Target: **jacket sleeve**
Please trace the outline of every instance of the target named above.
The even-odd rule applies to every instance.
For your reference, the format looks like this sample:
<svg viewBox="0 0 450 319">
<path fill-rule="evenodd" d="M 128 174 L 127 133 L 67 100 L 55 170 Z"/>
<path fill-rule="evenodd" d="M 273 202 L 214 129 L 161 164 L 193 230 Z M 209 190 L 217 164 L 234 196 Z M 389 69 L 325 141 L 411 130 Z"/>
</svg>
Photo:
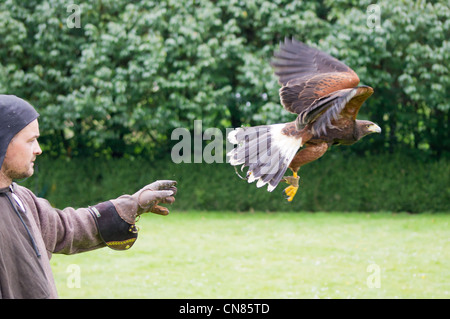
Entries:
<svg viewBox="0 0 450 319">
<path fill-rule="evenodd" d="M 107 246 L 116 250 L 125 250 L 131 248 L 137 238 L 137 231 L 136 226 L 128 223 L 121 219 L 111 201 L 107 201 L 88 208 L 82 208 L 76 209 L 69 207 L 62 210 L 54 208 L 51 205 L 46 199 L 36 197 L 31 191 L 23 187 L 16 186 L 17 193 L 22 196 L 34 217 L 42 235 L 46 248 L 50 253 L 73 254 L 88 251 Z"/>
</svg>

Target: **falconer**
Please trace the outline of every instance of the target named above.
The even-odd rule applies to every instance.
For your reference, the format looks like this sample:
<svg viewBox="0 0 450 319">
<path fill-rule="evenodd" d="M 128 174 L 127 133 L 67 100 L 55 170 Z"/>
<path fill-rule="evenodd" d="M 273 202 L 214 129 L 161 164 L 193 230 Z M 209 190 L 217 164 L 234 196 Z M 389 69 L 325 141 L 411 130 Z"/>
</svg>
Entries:
<svg viewBox="0 0 450 319">
<path fill-rule="evenodd" d="M 88 251 L 104 247 L 120 250 L 129 249 L 137 239 L 136 217 L 146 212 L 167 215 L 170 210 L 158 204 L 172 204 L 177 190 L 175 181 L 161 180 L 151 183 L 132 195 L 126 195 L 85 208 L 76 209 L 68 207 L 62 210 L 53 208 L 47 200 L 35 196 L 30 190 L 15 183 L 14 180 L 30 177 L 34 171 L 34 161 L 42 152 L 38 142 L 39 133 L 38 114 L 31 104 L 13 95 L 0 95 L 0 298 L 58 298 L 57 292 L 49 261 L 53 253 L 72 254 Z"/>
</svg>

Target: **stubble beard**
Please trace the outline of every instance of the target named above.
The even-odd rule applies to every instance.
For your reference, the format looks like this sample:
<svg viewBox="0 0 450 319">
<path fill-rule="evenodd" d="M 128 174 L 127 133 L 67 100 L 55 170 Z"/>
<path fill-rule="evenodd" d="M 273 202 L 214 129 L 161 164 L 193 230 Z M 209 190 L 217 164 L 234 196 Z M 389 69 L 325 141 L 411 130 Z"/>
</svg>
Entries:
<svg viewBox="0 0 450 319">
<path fill-rule="evenodd" d="M 0 174 L 4 176 L 1 177 L 6 178 L 6 179 L 12 181 L 27 178 L 33 175 L 34 171 L 34 169 L 30 163 L 30 165 L 26 171 L 24 170 L 26 169 L 22 170 L 19 171 L 10 167 L 7 163 L 3 163 L 2 170 L 1 168 Z"/>
</svg>

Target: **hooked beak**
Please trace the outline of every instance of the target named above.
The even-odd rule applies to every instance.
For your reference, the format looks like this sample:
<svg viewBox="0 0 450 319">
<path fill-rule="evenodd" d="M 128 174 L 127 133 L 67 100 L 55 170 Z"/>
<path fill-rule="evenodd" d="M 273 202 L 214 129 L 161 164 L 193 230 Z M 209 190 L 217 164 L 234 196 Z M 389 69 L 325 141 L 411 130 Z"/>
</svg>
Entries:
<svg viewBox="0 0 450 319">
<path fill-rule="evenodd" d="M 368 132 L 373 133 L 381 133 L 381 128 L 377 125 L 375 124 L 371 124 L 368 128 Z"/>
</svg>

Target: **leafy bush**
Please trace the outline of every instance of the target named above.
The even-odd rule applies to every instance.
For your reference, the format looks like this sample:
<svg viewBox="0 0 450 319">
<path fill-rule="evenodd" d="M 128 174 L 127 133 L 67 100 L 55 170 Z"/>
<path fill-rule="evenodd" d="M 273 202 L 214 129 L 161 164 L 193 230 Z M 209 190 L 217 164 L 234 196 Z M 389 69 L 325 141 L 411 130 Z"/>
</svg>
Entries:
<svg viewBox="0 0 450 319">
<path fill-rule="evenodd" d="M 42 142 L 45 150 L 53 156 L 65 155 L 70 157 L 105 156 L 120 157 L 130 155 L 162 156 L 170 150 L 169 132 L 178 127 L 191 128 L 193 119 L 203 120 L 203 126 L 223 128 L 291 120 L 293 116 L 280 108 L 277 83 L 269 63 L 273 51 L 285 36 L 291 36 L 323 49 L 343 60 L 358 72 L 363 83 L 374 87 L 375 93 L 362 109 L 361 116 L 377 121 L 383 129 L 383 134 L 356 145 L 351 149 L 361 154 L 369 150 L 378 153 L 412 150 L 416 154 L 443 156 L 450 150 L 449 105 L 450 78 L 448 71 L 449 51 L 450 10 L 446 1 L 419 2 L 396 0 L 377 1 L 376 7 L 370 6 L 372 1 L 329 1 L 203 0 L 129 1 L 123 0 L 85 1 L 74 7 L 57 0 L 30 1 L 8 0 L 0 3 L 0 92 L 21 96 L 36 106 L 41 115 Z M 80 28 L 72 24 L 79 16 Z"/>
</svg>

